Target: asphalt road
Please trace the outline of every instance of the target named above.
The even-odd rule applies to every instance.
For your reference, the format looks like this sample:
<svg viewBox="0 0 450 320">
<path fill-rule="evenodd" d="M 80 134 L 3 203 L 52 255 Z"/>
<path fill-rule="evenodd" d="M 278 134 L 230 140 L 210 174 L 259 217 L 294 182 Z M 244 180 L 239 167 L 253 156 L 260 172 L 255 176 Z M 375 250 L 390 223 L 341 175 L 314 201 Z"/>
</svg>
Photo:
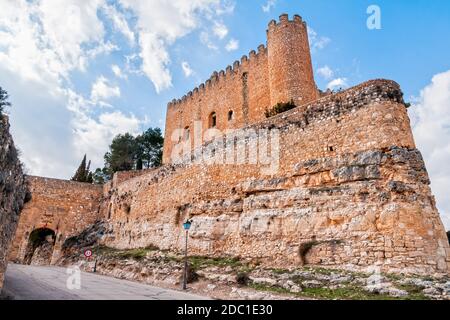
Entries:
<svg viewBox="0 0 450 320">
<path fill-rule="evenodd" d="M 80 273 L 80 289 L 76 287 L 77 281 L 67 273 L 67 269 L 58 267 L 40 267 L 9 264 L 6 274 L 4 283 L 3 294 L 8 296 L 16 300 L 199 300 L 207 298 L 172 290 L 164 289 L 134 282 L 112 278 L 95 274 L 85 273 Z"/>
</svg>

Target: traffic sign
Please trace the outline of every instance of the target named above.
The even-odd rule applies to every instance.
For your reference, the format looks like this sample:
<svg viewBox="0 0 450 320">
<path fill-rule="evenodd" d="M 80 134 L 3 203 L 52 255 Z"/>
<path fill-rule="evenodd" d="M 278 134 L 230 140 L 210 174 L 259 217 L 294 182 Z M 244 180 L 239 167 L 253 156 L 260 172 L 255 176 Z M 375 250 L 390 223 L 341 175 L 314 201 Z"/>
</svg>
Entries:
<svg viewBox="0 0 450 320">
<path fill-rule="evenodd" d="M 92 254 L 92 250 L 88 249 L 86 250 L 85 250 L 84 254 L 86 258 L 90 258 L 91 257 L 93 253 Z"/>
</svg>

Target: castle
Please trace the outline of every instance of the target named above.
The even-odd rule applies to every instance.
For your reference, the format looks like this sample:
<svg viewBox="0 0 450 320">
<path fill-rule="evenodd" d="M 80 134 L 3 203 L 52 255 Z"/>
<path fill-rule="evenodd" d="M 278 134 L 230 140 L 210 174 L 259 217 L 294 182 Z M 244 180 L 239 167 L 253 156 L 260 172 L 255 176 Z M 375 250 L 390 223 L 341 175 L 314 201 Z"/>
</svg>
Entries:
<svg viewBox="0 0 450 320">
<path fill-rule="evenodd" d="M 168 104 L 164 151 L 164 167 L 149 171 L 116 173 L 113 180 L 102 186 L 97 186 L 37 177 L 29 177 L 33 199 L 24 206 L 10 257 L 13 261 L 57 264 L 70 237 L 80 234 L 98 220 L 106 221 L 109 230 L 100 240 L 103 245 L 121 249 L 154 246 L 167 250 L 180 251 L 184 244 L 183 222 L 192 218 L 190 249 L 192 254 L 214 256 L 237 256 L 256 260 L 269 266 L 290 267 L 309 264 L 342 268 L 364 269 L 375 266 L 388 272 L 448 273 L 450 269 L 450 248 L 430 187 L 430 183 L 422 156 L 416 148 L 402 92 L 398 84 L 388 80 L 372 80 L 338 93 L 324 95 L 317 88 L 314 81 L 306 25 L 298 15 L 290 21 L 287 15 L 282 15 L 279 21 L 269 22 L 267 44 L 227 69 L 213 75 L 208 81 L 179 100 L 175 100 Z M 262 145 L 261 133 L 275 132 L 269 139 L 268 153 L 277 155 L 276 170 L 262 172 L 260 162 L 196 162 L 200 150 L 211 148 L 206 159 L 215 157 L 228 146 L 227 137 L 229 128 L 245 135 L 244 143 L 235 148 L 247 156 L 256 150 L 260 157 Z M 264 111 L 277 104 L 293 101 L 297 107 L 286 112 L 267 118 Z M 222 134 L 199 145 L 195 143 L 195 123 L 200 123 L 200 136 L 208 130 L 214 129 Z M 172 161 L 180 141 L 191 147 L 183 161 Z"/>
<path fill-rule="evenodd" d="M 192 148 L 194 148 L 193 134 L 194 122 L 199 121 L 203 132 L 210 128 L 216 128 L 221 131 L 228 129 L 238 129 L 256 123 L 265 119 L 265 110 L 279 103 L 292 102 L 298 106 L 304 105 L 319 98 L 319 92 L 314 81 L 308 36 L 306 23 L 296 14 L 291 22 L 286 14 L 280 16 L 279 22 L 272 20 L 269 24 L 267 32 L 267 46 L 260 45 L 257 52 L 252 50 L 248 56 L 243 56 L 240 62 L 236 61 L 224 71 L 214 72 L 209 80 L 180 99 L 171 101 L 167 107 L 165 142 L 164 149 L 164 163 L 171 163 L 170 159 L 173 149 L 173 142 L 177 142 L 180 136 L 189 136 Z M 183 128 L 186 132 L 176 130 Z"/>
</svg>

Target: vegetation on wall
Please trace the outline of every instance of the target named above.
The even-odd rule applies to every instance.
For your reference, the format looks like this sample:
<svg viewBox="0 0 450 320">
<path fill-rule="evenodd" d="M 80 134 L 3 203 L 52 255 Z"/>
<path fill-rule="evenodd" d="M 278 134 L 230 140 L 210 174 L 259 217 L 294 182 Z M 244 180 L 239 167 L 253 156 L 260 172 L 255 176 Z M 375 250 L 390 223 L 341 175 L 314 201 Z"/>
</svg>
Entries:
<svg viewBox="0 0 450 320">
<path fill-rule="evenodd" d="M 273 107 L 271 109 L 267 109 L 265 110 L 265 114 L 266 118 L 269 118 L 275 116 L 279 114 L 290 110 L 297 107 L 292 99 L 290 102 L 284 103 L 278 103 Z"/>
<path fill-rule="evenodd" d="M 9 97 L 7 91 L 0 87 L 0 116 L 4 109 L 4 107 L 8 107 L 11 106 L 11 103 L 7 101 Z"/>
</svg>

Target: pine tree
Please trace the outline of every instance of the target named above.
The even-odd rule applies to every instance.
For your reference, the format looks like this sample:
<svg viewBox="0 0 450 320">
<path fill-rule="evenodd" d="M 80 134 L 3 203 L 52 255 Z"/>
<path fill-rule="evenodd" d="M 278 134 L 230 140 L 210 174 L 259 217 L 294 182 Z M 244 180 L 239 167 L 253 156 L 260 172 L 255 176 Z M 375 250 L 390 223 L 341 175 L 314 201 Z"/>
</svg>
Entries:
<svg viewBox="0 0 450 320">
<path fill-rule="evenodd" d="M 89 170 L 91 162 L 89 160 L 89 162 L 86 166 L 87 158 L 85 154 L 83 158 L 83 159 L 74 176 L 73 176 L 71 180 L 73 181 L 82 182 L 89 182 L 88 180 L 90 172 Z M 91 175 L 91 181 L 92 179 L 92 173 Z"/>
</svg>

